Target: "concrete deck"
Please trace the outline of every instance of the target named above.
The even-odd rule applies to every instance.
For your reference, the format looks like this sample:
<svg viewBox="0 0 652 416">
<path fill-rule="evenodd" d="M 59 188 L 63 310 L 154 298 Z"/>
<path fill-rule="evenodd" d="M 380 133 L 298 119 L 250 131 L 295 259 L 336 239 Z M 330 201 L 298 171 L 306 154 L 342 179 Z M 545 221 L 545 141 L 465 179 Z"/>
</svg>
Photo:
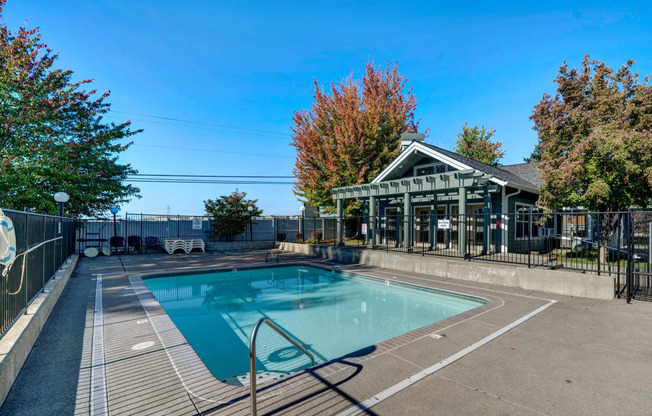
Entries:
<svg viewBox="0 0 652 416">
<path fill-rule="evenodd" d="M 372 267 L 341 264 L 343 268 L 382 278 L 485 297 L 490 303 L 472 314 L 453 318 L 377 345 L 361 354 L 340 359 L 279 381 L 259 385 L 259 414 L 335 414 L 347 410 L 452 355 L 548 303 L 551 298 L 558 302 L 515 328 L 415 384 L 386 398 L 365 413 L 389 415 L 415 414 L 552 415 L 650 415 L 652 403 L 652 303 L 589 300 L 415 274 L 405 275 Z M 196 365 L 191 354 L 183 356 L 189 361 L 172 363 L 169 357 L 185 347 L 184 339 L 173 345 L 163 345 L 154 325 L 133 288 L 129 277 L 137 274 L 264 263 L 265 250 L 245 253 L 225 253 L 159 254 L 82 259 L 64 291 L 1 410 L 0 415 L 69 414 L 89 414 L 92 337 L 97 274 L 102 274 L 104 357 L 101 368 L 105 371 L 109 413 L 113 415 L 144 414 L 187 415 L 206 414 L 249 414 L 249 401 L 247 392 L 213 390 L 216 381 L 200 377 L 180 379 L 178 370 Z M 307 256 L 286 253 L 286 262 L 309 261 L 333 264 Z M 152 346 L 134 350 L 134 346 L 150 341 Z M 206 396 L 195 394 L 204 387 Z"/>
</svg>

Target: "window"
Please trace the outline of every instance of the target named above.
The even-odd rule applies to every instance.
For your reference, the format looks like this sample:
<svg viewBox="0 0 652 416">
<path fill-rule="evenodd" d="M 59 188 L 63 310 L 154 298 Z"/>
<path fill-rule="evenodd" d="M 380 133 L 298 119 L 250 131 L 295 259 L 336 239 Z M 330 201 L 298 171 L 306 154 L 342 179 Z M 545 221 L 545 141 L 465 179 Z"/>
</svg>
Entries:
<svg viewBox="0 0 652 416">
<path fill-rule="evenodd" d="M 543 229 L 540 225 L 539 222 L 541 215 L 540 210 L 530 205 L 515 203 L 515 239 L 524 239 L 530 237 L 536 238 L 543 235 Z"/>
<path fill-rule="evenodd" d="M 443 163 L 433 163 L 429 164 L 415 166 L 413 174 L 415 176 L 432 175 L 431 174 L 443 173 L 447 171 L 447 166 Z"/>
</svg>

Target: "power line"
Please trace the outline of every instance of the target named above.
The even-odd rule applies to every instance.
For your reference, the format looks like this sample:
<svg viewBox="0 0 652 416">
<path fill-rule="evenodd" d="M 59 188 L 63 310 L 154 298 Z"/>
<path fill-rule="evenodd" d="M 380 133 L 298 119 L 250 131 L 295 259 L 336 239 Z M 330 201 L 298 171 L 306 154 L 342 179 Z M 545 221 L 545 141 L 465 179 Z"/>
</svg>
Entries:
<svg viewBox="0 0 652 416">
<path fill-rule="evenodd" d="M 290 135 L 283 133 L 242 127 L 198 121 L 188 120 L 176 118 L 144 114 L 110 110 L 113 113 L 139 116 L 165 120 L 181 122 L 200 125 L 204 125 L 229 129 L 236 130 L 255 132 L 276 135 L 282 137 L 287 137 Z"/>
<path fill-rule="evenodd" d="M 136 119 L 118 115 L 108 114 L 104 116 L 107 117 L 117 118 L 130 121 L 135 121 L 156 124 L 172 126 L 187 128 L 191 128 L 214 131 L 223 132 L 234 133 L 234 130 L 228 130 L 221 128 L 213 128 L 205 127 L 194 125 L 186 125 L 182 124 L 170 123 L 163 122 L 150 120 Z M 263 137 L 284 138 L 291 137 L 287 135 L 285 136 L 280 136 L 279 133 L 268 133 L 246 132 L 247 135 L 259 136 Z"/>
<path fill-rule="evenodd" d="M 294 182 L 272 181 L 249 181 L 227 180 L 210 180 L 188 179 L 157 179 L 153 178 L 149 179 L 142 179 L 136 178 L 134 179 L 127 179 L 128 182 L 135 183 L 163 183 L 186 184 L 224 184 L 257 185 L 294 185 Z"/>
<path fill-rule="evenodd" d="M 209 149 L 191 148 L 174 146 L 152 145 L 137 144 L 133 144 L 133 146 L 146 147 L 171 149 L 180 150 L 196 151 L 216 153 L 231 154 L 237 155 L 254 156 L 266 157 L 285 158 L 289 159 L 294 157 L 288 156 L 275 155 L 255 153 L 239 152 L 235 152 L 215 150 Z"/>
<path fill-rule="evenodd" d="M 196 178 L 259 178 L 257 179 L 263 178 L 280 179 L 278 178 L 288 179 L 288 178 L 293 180 L 294 176 L 281 176 L 259 175 L 206 175 L 184 174 L 157 174 L 135 173 L 127 176 L 144 177 L 173 177 Z"/>
</svg>

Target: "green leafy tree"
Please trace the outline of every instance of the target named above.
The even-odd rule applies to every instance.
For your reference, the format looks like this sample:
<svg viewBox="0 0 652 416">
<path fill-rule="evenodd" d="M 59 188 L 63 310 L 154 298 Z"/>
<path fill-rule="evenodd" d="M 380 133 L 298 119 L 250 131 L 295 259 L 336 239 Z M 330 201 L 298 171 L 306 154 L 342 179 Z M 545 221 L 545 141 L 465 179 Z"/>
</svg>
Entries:
<svg viewBox="0 0 652 416">
<path fill-rule="evenodd" d="M 542 157 L 542 150 L 541 145 L 537 144 L 534 149 L 530 155 L 530 156 L 523 158 L 524 162 L 531 163 L 533 163 L 540 162 Z"/>
<path fill-rule="evenodd" d="M 247 201 L 245 192 L 238 192 L 237 190 L 227 196 L 223 196 L 214 200 L 209 199 L 204 202 L 206 214 L 212 217 L 211 229 L 206 232 L 210 238 L 217 238 L 223 241 L 231 242 L 236 236 L 245 232 L 246 228 L 252 217 L 256 217 L 261 215 L 263 211 L 256 207 L 257 199 Z M 249 207 L 254 208 L 249 212 Z"/>
<path fill-rule="evenodd" d="M 469 128 L 466 122 L 462 128 L 462 132 L 457 134 L 457 140 L 455 146 L 454 151 L 459 154 L 492 166 L 497 166 L 499 160 L 506 154 L 501 148 L 502 142 L 494 142 L 490 140 L 495 135 L 495 128 L 488 129 L 484 126 L 480 127 L 476 126 Z"/>
<path fill-rule="evenodd" d="M 97 91 L 84 89 L 93 82 L 89 80 L 73 82 L 73 71 L 54 68 L 56 56 L 41 40 L 38 28 L 28 29 L 23 25 L 14 34 L 4 23 L 0 27 L 0 202 L 3 207 L 21 210 L 25 207 L 54 214 L 58 210 L 53 198 L 54 192 L 65 191 L 70 195 L 70 202 L 65 205 L 68 213 L 75 216 L 84 215 L 91 216 L 105 211 L 113 205 L 127 202 L 140 191 L 125 182 L 127 176 L 136 172 L 131 166 L 117 163 L 118 154 L 128 148 L 129 144 L 120 144 L 121 140 L 138 133 L 129 129 L 129 122 L 117 125 L 102 121 L 102 115 L 110 110 L 107 102 L 108 92 L 95 97 Z M 7 0 L 0 0 L 0 21 L 2 18 L 2 7 Z"/>
<path fill-rule="evenodd" d="M 294 113 L 293 139 L 291 144 L 296 147 L 297 153 L 294 173 L 296 177 L 294 192 L 304 201 L 314 206 L 331 207 L 335 204 L 330 193 L 333 188 L 369 182 L 400 153 L 400 135 L 405 132 L 416 132 L 419 124 L 414 118 L 414 111 L 417 105 L 416 98 L 409 87 L 406 92 L 406 80 L 398 71 L 398 65 L 387 64 L 386 69 L 376 68 L 368 62 L 361 80 L 350 78 L 330 85 L 330 93 L 314 82 L 314 102 L 310 109 Z M 359 213 L 359 201 L 350 201 L 345 206 L 345 214 Z"/>
<path fill-rule="evenodd" d="M 569 68 L 565 61 L 560 68 L 555 81 L 558 90 L 554 96 L 544 94 L 542 100 L 535 106 L 531 118 L 538 133 L 541 161 L 540 168 L 542 179 L 546 182 L 539 200 L 540 205 L 550 209 L 583 206 L 590 209 L 609 212 L 633 206 L 648 207 L 652 202 L 652 88 L 649 84 L 650 76 L 646 76 L 640 83 L 638 74 L 631 71 L 634 61 L 627 61 L 622 67 L 615 71 L 603 62 L 590 60 L 588 55 L 583 58 L 581 69 Z"/>
</svg>

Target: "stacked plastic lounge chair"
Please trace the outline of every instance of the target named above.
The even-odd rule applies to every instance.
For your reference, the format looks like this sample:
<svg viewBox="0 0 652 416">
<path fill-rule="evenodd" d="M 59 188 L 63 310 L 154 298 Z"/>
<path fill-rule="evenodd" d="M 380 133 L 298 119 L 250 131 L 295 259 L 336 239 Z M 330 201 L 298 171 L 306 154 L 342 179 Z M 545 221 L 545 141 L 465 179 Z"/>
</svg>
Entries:
<svg viewBox="0 0 652 416">
<path fill-rule="evenodd" d="M 200 249 L 205 252 L 205 245 L 202 239 L 189 239 L 185 240 L 181 239 L 164 239 L 164 243 L 163 247 L 165 251 L 171 254 L 180 249 L 186 253 L 190 253 L 194 249 Z"/>
<path fill-rule="evenodd" d="M 204 253 L 205 251 L 205 245 L 203 240 L 199 239 L 193 239 L 189 241 L 187 253 L 193 250 L 194 249 L 201 249 Z"/>
<path fill-rule="evenodd" d="M 188 252 L 186 248 L 186 242 L 183 240 L 169 239 L 165 239 L 164 242 L 164 249 L 170 254 L 171 254 L 180 249 L 187 253 Z"/>
</svg>

